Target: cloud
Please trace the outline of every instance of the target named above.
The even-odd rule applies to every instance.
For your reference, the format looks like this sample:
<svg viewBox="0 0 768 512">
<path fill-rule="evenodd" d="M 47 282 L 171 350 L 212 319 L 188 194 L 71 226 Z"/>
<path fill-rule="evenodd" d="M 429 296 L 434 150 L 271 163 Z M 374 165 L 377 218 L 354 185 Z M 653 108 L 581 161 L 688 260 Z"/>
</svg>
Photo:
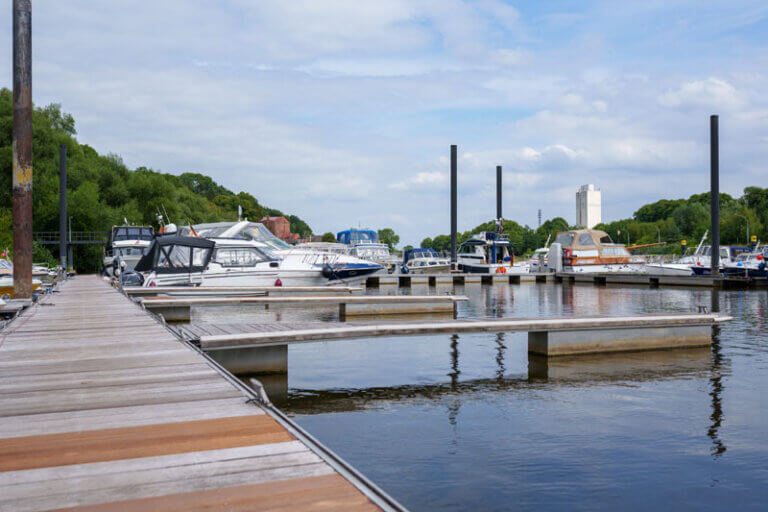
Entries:
<svg viewBox="0 0 768 512">
<path fill-rule="evenodd" d="M 740 0 L 727 7 L 659 3 L 633 5 L 619 12 L 599 2 L 585 2 L 569 13 L 555 11 L 547 4 L 509 4 L 499 0 L 395 0 L 387 2 L 348 0 L 278 2 L 169 0 L 148 6 L 137 0 L 101 3 L 96 11 L 85 0 L 45 1 L 35 8 L 34 89 L 36 104 L 59 102 L 76 117 L 79 139 L 104 153 L 119 153 L 131 167 L 142 165 L 170 172 L 204 171 L 229 189 L 249 191 L 265 204 L 300 215 L 319 233 L 361 222 L 376 228 L 389 223 L 407 244 L 447 231 L 449 144 L 459 144 L 460 229 L 467 229 L 493 217 L 495 165 L 504 165 L 504 216 L 534 225 L 538 207 L 549 217 L 573 218 L 573 193 L 581 183 L 596 183 L 604 190 L 606 220 L 629 215 L 643 202 L 705 191 L 708 151 L 707 114 L 721 112 L 721 154 L 725 191 L 737 195 L 742 187 L 768 179 L 768 109 L 765 37 L 740 31 L 764 15 Z M 10 53 L 0 54 L 0 79 L 10 86 Z M 10 19 L 1 17 L 0 42 L 10 49 Z"/>
<path fill-rule="evenodd" d="M 659 102 L 665 106 L 677 108 L 694 108 L 703 107 L 718 110 L 732 111 L 745 107 L 746 101 L 742 94 L 733 86 L 725 80 L 714 77 L 710 77 L 704 80 L 694 81 L 684 83 L 677 89 L 668 91 L 659 97 Z"/>
</svg>

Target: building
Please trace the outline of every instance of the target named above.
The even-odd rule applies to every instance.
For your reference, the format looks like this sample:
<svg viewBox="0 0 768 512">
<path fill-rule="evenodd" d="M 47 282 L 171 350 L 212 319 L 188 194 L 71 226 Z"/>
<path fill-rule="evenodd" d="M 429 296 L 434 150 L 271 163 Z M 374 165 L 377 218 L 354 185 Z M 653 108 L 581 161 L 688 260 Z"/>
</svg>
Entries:
<svg viewBox="0 0 768 512">
<path fill-rule="evenodd" d="M 294 242 L 300 238 L 298 234 L 291 233 L 290 228 L 290 222 L 284 217 L 271 216 L 262 218 L 259 222 L 265 226 L 277 237 L 288 242 Z"/>
<path fill-rule="evenodd" d="M 576 193 L 576 225 L 590 229 L 602 222 L 601 207 L 601 191 L 591 184 L 586 185 L 582 185 Z"/>
</svg>

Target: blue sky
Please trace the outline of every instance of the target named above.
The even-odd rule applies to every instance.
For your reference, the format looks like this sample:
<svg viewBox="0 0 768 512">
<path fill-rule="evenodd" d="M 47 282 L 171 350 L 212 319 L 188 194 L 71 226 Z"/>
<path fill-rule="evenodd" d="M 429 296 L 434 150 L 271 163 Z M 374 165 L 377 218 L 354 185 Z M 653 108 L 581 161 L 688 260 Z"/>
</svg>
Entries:
<svg viewBox="0 0 768 512">
<path fill-rule="evenodd" d="M 534 226 L 539 207 L 545 218 L 560 216 L 575 221 L 574 193 L 580 184 L 595 183 L 603 190 L 605 220 L 627 217 L 643 203 L 662 198 L 685 197 L 708 188 L 708 115 L 721 114 L 721 190 L 738 196 L 745 185 L 768 185 L 768 3 L 747 1 L 527 2 L 441 0 L 203 1 L 195 0 L 72 2 L 36 0 L 33 7 L 34 47 L 33 91 L 36 104 L 59 103 L 77 119 L 78 138 L 103 153 L 118 153 L 131 168 L 142 165 L 166 172 L 205 172 L 230 189 L 249 191 L 264 203 L 304 217 L 316 232 L 335 231 L 354 225 L 395 228 L 406 244 L 449 230 L 448 145 L 459 144 L 460 230 L 494 217 L 494 165 L 504 165 L 504 216 Z M 10 5 L 0 18 L 2 83 L 11 84 Z"/>
</svg>

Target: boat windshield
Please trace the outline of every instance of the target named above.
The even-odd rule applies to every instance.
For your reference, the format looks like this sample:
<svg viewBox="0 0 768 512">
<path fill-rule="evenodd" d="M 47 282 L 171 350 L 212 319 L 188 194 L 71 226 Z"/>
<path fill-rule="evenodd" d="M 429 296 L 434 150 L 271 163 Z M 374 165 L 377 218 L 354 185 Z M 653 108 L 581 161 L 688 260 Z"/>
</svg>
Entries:
<svg viewBox="0 0 768 512">
<path fill-rule="evenodd" d="M 555 243 L 560 243 L 562 247 L 569 247 L 572 245 L 574 238 L 574 234 L 570 233 L 561 233 L 556 236 Z"/>
<path fill-rule="evenodd" d="M 357 247 L 355 252 L 356 252 L 357 257 L 370 260 L 373 259 L 380 259 L 388 257 L 389 253 L 386 248 L 382 247 Z"/>
<path fill-rule="evenodd" d="M 153 231 L 151 228 L 141 227 L 119 227 L 113 229 L 113 241 L 136 240 L 142 240 L 151 241 L 153 237 Z"/>
<path fill-rule="evenodd" d="M 279 250 L 290 249 L 292 246 L 277 237 L 262 224 L 253 222 L 243 222 L 241 223 L 219 223 L 207 226 L 203 225 L 194 227 L 199 237 L 208 238 L 239 238 L 262 242 L 268 247 L 273 250 Z M 239 226 L 236 230 L 232 228 Z"/>
</svg>

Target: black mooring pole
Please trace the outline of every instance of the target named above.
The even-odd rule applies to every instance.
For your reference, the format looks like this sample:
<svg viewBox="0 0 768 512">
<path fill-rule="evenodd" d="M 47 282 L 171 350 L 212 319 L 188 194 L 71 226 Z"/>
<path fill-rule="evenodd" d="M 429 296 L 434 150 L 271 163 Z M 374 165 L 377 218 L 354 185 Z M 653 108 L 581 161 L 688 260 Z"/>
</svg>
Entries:
<svg viewBox="0 0 768 512">
<path fill-rule="evenodd" d="M 13 0 L 13 84 L 12 179 L 13 193 L 12 197 L 13 227 L 13 277 L 14 297 L 20 299 L 32 297 L 32 234 L 33 200 L 32 191 L 33 181 L 32 148 L 32 55 L 31 0 Z"/>
<path fill-rule="evenodd" d="M 60 264 L 66 273 L 67 267 L 67 204 L 66 200 L 67 194 L 67 189 L 66 146 L 61 143 L 59 152 L 60 188 L 60 213 L 59 217 L 60 253 Z"/>
<path fill-rule="evenodd" d="M 497 222 L 501 223 L 502 215 L 502 166 L 498 165 L 500 166 L 496 166 L 496 188 L 497 218 Z"/>
<path fill-rule="evenodd" d="M 457 145 L 451 145 L 450 148 L 451 169 L 450 170 L 451 174 L 450 178 L 451 188 L 451 257 L 452 269 L 455 268 L 457 260 Z"/>
<path fill-rule="evenodd" d="M 710 138 L 711 160 L 711 270 L 712 276 L 718 276 L 720 264 L 720 232 L 719 191 L 719 144 L 718 115 L 711 115 L 710 120 Z"/>
</svg>

